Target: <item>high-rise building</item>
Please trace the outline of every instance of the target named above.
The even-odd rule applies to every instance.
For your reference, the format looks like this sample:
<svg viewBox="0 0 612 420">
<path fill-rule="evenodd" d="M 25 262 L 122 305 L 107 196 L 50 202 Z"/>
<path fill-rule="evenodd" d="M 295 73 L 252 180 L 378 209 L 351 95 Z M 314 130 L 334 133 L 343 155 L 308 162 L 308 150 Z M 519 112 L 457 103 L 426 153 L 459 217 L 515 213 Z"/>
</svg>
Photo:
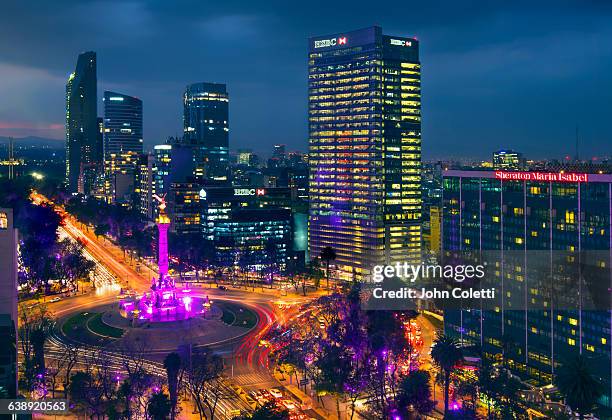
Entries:
<svg viewBox="0 0 612 420">
<path fill-rule="evenodd" d="M 196 83 L 187 86 L 183 96 L 184 106 L 184 133 L 183 142 L 193 147 L 195 166 L 194 175 L 199 182 L 207 181 L 211 183 L 223 183 L 229 181 L 229 98 L 225 84 L 209 83 Z"/>
<path fill-rule="evenodd" d="M 430 251 L 436 255 L 439 255 L 441 248 L 441 215 L 440 208 L 436 206 L 431 206 L 429 210 L 430 210 L 430 223 L 429 242 L 428 246 Z"/>
<path fill-rule="evenodd" d="M 108 202 L 115 202 L 124 204 L 131 203 L 135 188 L 135 178 L 139 155 L 143 153 L 143 124 L 142 103 L 140 99 L 116 92 L 105 91 L 103 96 L 104 106 L 104 130 L 103 130 L 105 190 Z"/>
<path fill-rule="evenodd" d="M 138 208 L 141 214 L 148 220 L 154 220 L 156 213 L 155 215 L 156 202 L 153 196 L 156 194 L 155 186 L 155 175 L 156 171 L 155 162 L 155 156 L 151 153 L 147 153 L 139 155 L 136 176 L 136 193 L 138 197 Z"/>
<path fill-rule="evenodd" d="M 245 150 L 243 149 L 238 151 L 237 162 L 237 164 L 242 165 L 249 166 L 251 161 L 251 158 L 253 154 L 252 150 Z"/>
<path fill-rule="evenodd" d="M 212 242 L 215 250 L 215 258 L 218 264 L 225 266 L 241 263 L 251 269 L 260 268 L 272 262 L 281 270 L 285 268 L 289 258 L 297 251 L 302 251 L 299 247 L 302 243 L 302 236 L 292 243 L 294 228 L 292 206 L 295 200 L 295 192 L 289 188 L 263 188 L 259 187 L 239 188 L 231 188 L 205 187 L 200 190 L 199 197 L 202 231 L 205 239 Z"/>
<path fill-rule="evenodd" d="M 97 85 L 96 52 L 86 52 L 79 55 L 75 71 L 70 74 L 66 87 L 66 179 L 68 192 L 89 194 L 102 165 L 102 146 L 98 132 L 97 115 Z"/>
<path fill-rule="evenodd" d="M 171 232 L 182 234 L 200 234 L 202 230 L 200 223 L 201 212 L 200 205 L 199 184 L 192 182 L 171 182 L 168 194 L 166 198 L 168 203 L 168 213 L 171 221 L 170 228 Z"/>
<path fill-rule="evenodd" d="M 17 232 L 14 226 L 12 209 L 6 209 L 0 208 L 0 267 L 3 267 L 0 271 L 0 395 L 10 398 L 16 398 L 17 380 L 17 348 L 16 333 L 18 320 L 17 307 Z"/>
<path fill-rule="evenodd" d="M 156 194 L 161 195 L 169 193 L 171 182 L 182 182 L 193 181 L 193 170 L 194 166 L 192 150 L 193 148 L 176 143 L 170 144 L 155 145 L 153 150 L 154 162 L 154 187 Z"/>
<path fill-rule="evenodd" d="M 497 170 L 522 170 L 526 169 L 526 161 L 521 153 L 510 150 L 503 150 L 503 149 L 493 153 L 493 168 Z"/>
<path fill-rule="evenodd" d="M 419 44 L 415 38 L 384 35 L 380 26 L 360 30 L 314 37 L 309 40 L 309 154 L 310 180 L 309 249 L 311 258 L 319 255 L 324 247 L 331 246 L 337 254 L 335 262 L 342 278 L 353 279 L 368 278 L 373 265 L 420 259 L 421 179 L 421 102 Z"/>
<path fill-rule="evenodd" d="M 552 383 L 560 365 L 578 353 L 588 356 L 607 391 L 600 402 L 611 406 L 612 384 L 612 321 L 610 307 L 610 289 L 612 281 L 612 175 L 558 172 L 478 171 L 449 170 L 444 172 L 443 187 L 442 254 L 450 256 L 459 251 L 469 255 L 479 255 L 486 259 L 491 284 L 498 292 L 495 299 L 484 308 L 482 300 L 474 305 L 446 310 L 444 314 L 444 332 L 460 339 L 465 346 L 476 345 L 484 357 L 493 360 L 501 360 L 521 378 L 543 385 Z"/>
</svg>

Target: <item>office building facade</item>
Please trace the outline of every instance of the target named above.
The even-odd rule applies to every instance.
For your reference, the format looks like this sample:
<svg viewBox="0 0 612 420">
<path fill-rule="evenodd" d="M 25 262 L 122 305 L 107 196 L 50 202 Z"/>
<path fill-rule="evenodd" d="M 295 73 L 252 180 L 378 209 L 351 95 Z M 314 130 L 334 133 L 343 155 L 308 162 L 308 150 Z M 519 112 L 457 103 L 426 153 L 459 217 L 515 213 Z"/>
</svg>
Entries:
<svg viewBox="0 0 612 420">
<path fill-rule="evenodd" d="M 420 260 L 421 180 L 421 102 L 419 44 L 416 39 L 385 35 L 379 26 L 355 31 L 315 37 L 309 40 L 309 185 L 309 252 L 311 258 L 318 256 L 325 247 L 331 246 L 337 254 L 335 263 L 342 279 L 367 279 L 374 265 Z"/>
<path fill-rule="evenodd" d="M 607 391 L 601 402 L 609 406 L 612 386 L 612 331 L 609 290 L 612 285 L 612 175 L 575 173 L 556 173 L 501 171 L 471 171 L 452 170 L 444 172 L 443 187 L 442 253 L 447 256 L 457 251 L 475 251 L 490 258 L 488 265 L 492 283 L 499 293 L 492 305 L 484 309 L 478 306 L 447 310 L 444 315 L 446 333 L 455 336 L 465 344 L 481 347 L 484 358 L 501 361 L 502 353 L 507 366 L 524 379 L 541 385 L 553 383 L 555 373 L 563 362 L 580 353 L 589 357 Z"/>
<path fill-rule="evenodd" d="M 206 240 L 211 241 L 215 249 L 215 259 L 217 264 L 226 267 L 237 264 L 245 266 L 251 270 L 258 270 L 273 263 L 280 272 L 286 268 L 288 260 L 293 254 L 293 243 L 294 223 L 291 208 L 296 192 L 289 188 L 264 188 L 260 187 L 216 188 L 212 187 L 200 189 L 200 200 L 202 232 Z"/>
<path fill-rule="evenodd" d="M 74 193 L 90 194 L 97 175 L 100 171 L 102 166 L 102 148 L 97 121 L 97 83 L 96 52 L 86 52 L 79 55 L 75 71 L 70 74 L 66 87 L 66 180 L 68 191 Z"/>
<path fill-rule="evenodd" d="M 492 157 L 493 168 L 497 170 L 526 170 L 526 161 L 522 154 L 518 152 L 511 150 L 502 150 L 497 151 L 493 153 L 493 159 Z"/>
<path fill-rule="evenodd" d="M 229 179 L 229 98 L 225 84 L 209 83 L 196 83 L 187 86 L 183 95 L 184 109 L 184 143 L 192 147 L 195 161 L 194 175 L 198 181 L 202 182 L 206 181 L 210 183 L 226 183 Z"/>
<path fill-rule="evenodd" d="M 138 208 L 140 213 L 148 220 L 154 220 L 156 216 L 157 201 L 153 198 L 156 193 L 156 185 L 154 181 L 156 172 L 155 161 L 155 156 L 151 153 L 147 153 L 139 155 L 136 173 L 136 193 L 138 197 Z"/>
<path fill-rule="evenodd" d="M 16 333 L 18 324 L 17 299 L 17 231 L 14 226 L 12 209 L 0 208 L 0 267 L 3 267 L 0 271 L 0 395 L 4 395 L 4 398 L 16 398 L 17 384 L 17 346 Z"/>
<path fill-rule="evenodd" d="M 105 91 L 103 96 L 104 106 L 104 119 L 103 140 L 105 187 L 105 193 L 108 201 L 113 203 L 128 204 L 132 202 L 136 187 L 136 173 L 139 157 L 143 152 L 143 112 L 142 103 L 140 99 L 123 94 L 109 91 Z"/>
</svg>

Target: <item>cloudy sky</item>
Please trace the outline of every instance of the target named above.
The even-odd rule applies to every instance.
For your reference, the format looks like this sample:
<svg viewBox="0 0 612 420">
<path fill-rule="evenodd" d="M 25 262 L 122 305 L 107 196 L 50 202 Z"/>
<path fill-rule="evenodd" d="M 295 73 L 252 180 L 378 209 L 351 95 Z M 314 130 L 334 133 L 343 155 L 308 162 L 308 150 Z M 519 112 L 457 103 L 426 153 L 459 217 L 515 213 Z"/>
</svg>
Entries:
<svg viewBox="0 0 612 420">
<path fill-rule="evenodd" d="M 63 138 L 65 83 L 80 51 L 93 50 L 98 53 L 99 97 L 107 88 L 142 98 L 144 102 L 145 144 L 150 146 L 182 131 L 181 93 L 187 83 L 202 81 L 226 82 L 230 93 L 230 148 L 250 147 L 266 153 L 274 143 L 286 143 L 289 149 L 307 150 L 306 48 L 308 36 L 351 30 L 376 24 L 382 26 L 385 33 L 418 37 L 421 43 L 423 91 L 423 149 L 426 158 L 471 156 L 484 157 L 498 147 L 514 148 L 534 157 L 573 155 L 576 125 L 580 131 L 582 156 L 612 155 L 612 2 L 591 0 L 553 0 L 371 1 L 260 1 L 245 0 L 75 1 L 55 0 L 21 1 L 3 0 L 0 16 L 0 135 Z"/>
</svg>

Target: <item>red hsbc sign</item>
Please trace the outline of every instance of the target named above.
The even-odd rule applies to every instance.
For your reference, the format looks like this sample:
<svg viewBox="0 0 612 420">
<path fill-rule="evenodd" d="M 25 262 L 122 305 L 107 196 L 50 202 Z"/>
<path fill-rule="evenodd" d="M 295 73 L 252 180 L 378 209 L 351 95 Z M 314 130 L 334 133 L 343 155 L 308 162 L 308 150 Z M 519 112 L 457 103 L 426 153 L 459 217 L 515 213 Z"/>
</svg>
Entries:
<svg viewBox="0 0 612 420">
<path fill-rule="evenodd" d="M 343 37 L 332 38 L 328 39 L 316 40 L 314 42 L 314 48 L 332 47 L 340 45 L 347 45 L 347 41 L 348 41 L 347 37 L 343 36 Z"/>
<path fill-rule="evenodd" d="M 495 178 L 501 180 L 533 181 L 556 182 L 588 182 L 588 174 L 582 173 L 555 173 L 533 172 L 517 172 L 495 171 Z"/>
</svg>

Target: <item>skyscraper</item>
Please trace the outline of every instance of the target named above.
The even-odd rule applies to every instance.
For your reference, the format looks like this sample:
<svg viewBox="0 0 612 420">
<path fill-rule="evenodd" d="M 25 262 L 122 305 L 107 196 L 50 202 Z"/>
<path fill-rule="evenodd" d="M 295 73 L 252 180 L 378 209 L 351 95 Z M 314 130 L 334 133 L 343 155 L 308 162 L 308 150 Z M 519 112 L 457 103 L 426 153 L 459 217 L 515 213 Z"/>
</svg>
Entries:
<svg viewBox="0 0 612 420">
<path fill-rule="evenodd" d="M 225 84 L 207 83 L 196 83 L 187 86 L 184 95 L 184 142 L 193 146 L 195 165 L 195 176 L 199 181 L 222 182 L 229 181 L 229 138 L 228 111 L 229 99 Z"/>
<path fill-rule="evenodd" d="M 421 181 L 421 105 L 419 47 L 417 39 L 384 35 L 380 26 L 355 31 L 314 37 L 309 40 L 309 155 L 310 177 L 309 248 L 311 257 L 317 257 L 326 246 L 331 246 L 337 253 L 336 264 L 342 277 L 348 279 L 367 278 L 373 265 L 415 260 L 420 257 Z"/>
<path fill-rule="evenodd" d="M 138 157 L 143 151 L 143 124 L 142 103 L 140 99 L 116 92 L 105 91 L 103 96 L 104 106 L 104 170 L 106 182 L 106 195 L 111 202 L 128 202 L 134 191 L 135 175 Z"/>
<path fill-rule="evenodd" d="M 481 287 L 494 286 L 500 293 L 490 304 L 483 300 L 466 303 L 460 308 L 452 308 L 444 313 L 444 333 L 457 337 L 465 346 L 476 345 L 483 357 L 492 360 L 500 360 L 517 375 L 540 385 L 551 384 L 560 365 L 579 353 L 589 358 L 606 392 L 599 402 L 612 406 L 612 321 L 610 309 L 610 287 L 612 280 L 612 175 L 559 172 L 477 171 L 449 170 L 444 172 L 444 198 L 442 232 L 442 254 L 452 259 L 461 250 L 466 255 L 482 255 L 486 260 L 490 277 Z"/>
<path fill-rule="evenodd" d="M 86 52 L 79 55 L 75 71 L 69 77 L 66 87 L 66 179 L 68 191 L 89 194 L 97 172 L 101 169 L 102 155 L 102 145 L 99 141 L 97 119 L 97 89 L 96 52 Z"/>
</svg>

